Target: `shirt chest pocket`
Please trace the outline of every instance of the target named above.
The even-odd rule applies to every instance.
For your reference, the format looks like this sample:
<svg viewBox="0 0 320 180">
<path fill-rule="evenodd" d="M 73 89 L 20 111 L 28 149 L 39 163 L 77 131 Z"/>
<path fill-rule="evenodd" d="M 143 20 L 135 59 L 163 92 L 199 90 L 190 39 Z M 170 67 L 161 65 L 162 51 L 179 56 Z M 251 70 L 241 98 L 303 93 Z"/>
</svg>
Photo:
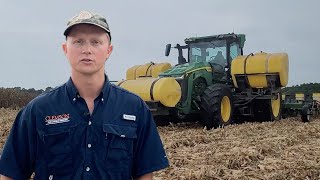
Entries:
<svg viewBox="0 0 320 180">
<path fill-rule="evenodd" d="M 136 132 L 136 127 L 111 124 L 104 124 L 103 126 L 103 130 L 105 134 L 105 139 L 106 145 L 107 151 L 106 149 L 105 160 L 106 166 L 109 170 L 110 168 L 120 170 L 129 168 L 132 162 L 133 152 L 133 148 L 134 142 L 137 137 Z"/>
<path fill-rule="evenodd" d="M 47 163 L 48 171 L 50 174 L 59 175 L 64 175 L 70 173 L 72 170 L 72 152 L 71 141 L 72 143 L 71 136 L 71 131 L 70 127 L 62 127 L 64 128 L 58 127 L 60 128 L 56 128 L 48 129 L 47 131 L 43 136 L 44 143 L 46 147 L 46 159 Z"/>
</svg>

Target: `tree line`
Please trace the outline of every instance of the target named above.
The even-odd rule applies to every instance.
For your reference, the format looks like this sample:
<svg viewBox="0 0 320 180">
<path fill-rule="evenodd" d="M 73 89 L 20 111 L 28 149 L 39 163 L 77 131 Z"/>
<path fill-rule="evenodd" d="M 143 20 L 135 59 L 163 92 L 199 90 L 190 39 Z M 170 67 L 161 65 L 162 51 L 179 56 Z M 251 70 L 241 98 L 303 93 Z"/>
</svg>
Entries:
<svg viewBox="0 0 320 180">
<path fill-rule="evenodd" d="M 0 88 L 0 108 L 20 108 L 26 105 L 26 104 L 37 96 L 44 92 L 49 91 L 53 88 L 50 87 L 48 87 L 44 90 L 40 89 L 41 90 L 36 90 L 33 88 L 27 89 L 19 87 L 15 87 L 13 88 Z"/>
<path fill-rule="evenodd" d="M 54 88 L 48 87 L 44 90 L 40 89 L 41 90 L 35 90 L 34 88 L 28 89 L 23 88 L 19 87 L 16 87 L 12 88 L 0 88 L 0 108 L 20 108 L 24 106 L 30 101 L 34 98 L 42 93 L 49 91 Z M 290 86 L 292 87 L 286 87 L 282 89 L 282 93 L 286 94 L 291 93 L 320 93 L 320 83 L 303 83 L 305 84 Z"/>
<path fill-rule="evenodd" d="M 282 93 L 286 94 L 295 93 L 301 93 L 305 94 L 305 93 L 309 94 L 316 93 L 320 93 L 320 83 L 303 83 L 303 84 L 291 86 L 292 87 L 286 87 L 282 89 Z"/>
</svg>

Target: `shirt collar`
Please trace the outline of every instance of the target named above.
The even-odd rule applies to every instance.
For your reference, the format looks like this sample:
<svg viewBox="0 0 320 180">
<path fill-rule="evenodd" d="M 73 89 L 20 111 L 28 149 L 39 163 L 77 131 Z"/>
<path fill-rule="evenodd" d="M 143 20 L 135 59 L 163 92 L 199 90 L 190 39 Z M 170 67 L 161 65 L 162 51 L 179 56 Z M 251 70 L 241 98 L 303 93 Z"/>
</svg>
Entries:
<svg viewBox="0 0 320 180">
<path fill-rule="evenodd" d="M 80 96 L 79 93 L 74 84 L 71 78 L 71 76 L 66 84 L 67 92 L 68 92 L 70 101 L 74 103 L 74 101 L 75 103 Z M 101 101 L 104 102 L 107 100 L 108 95 L 110 87 L 110 83 L 107 75 L 105 73 L 105 81 L 103 87 L 99 96 L 97 97 L 101 97 Z"/>
</svg>

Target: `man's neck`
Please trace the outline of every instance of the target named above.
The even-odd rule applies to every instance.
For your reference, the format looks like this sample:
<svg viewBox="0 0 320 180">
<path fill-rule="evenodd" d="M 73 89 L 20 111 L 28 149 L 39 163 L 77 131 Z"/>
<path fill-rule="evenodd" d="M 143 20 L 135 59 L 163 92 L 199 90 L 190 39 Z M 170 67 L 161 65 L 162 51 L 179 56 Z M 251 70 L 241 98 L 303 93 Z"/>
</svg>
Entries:
<svg viewBox="0 0 320 180">
<path fill-rule="evenodd" d="M 97 97 L 98 97 L 101 92 L 102 89 L 105 82 L 105 75 L 101 73 L 89 76 L 90 75 L 85 75 L 78 73 L 72 73 L 71 76 L 71 78 L 81 97 L 85 99 L 86 100 L 93 100 Z"/>
</svg>

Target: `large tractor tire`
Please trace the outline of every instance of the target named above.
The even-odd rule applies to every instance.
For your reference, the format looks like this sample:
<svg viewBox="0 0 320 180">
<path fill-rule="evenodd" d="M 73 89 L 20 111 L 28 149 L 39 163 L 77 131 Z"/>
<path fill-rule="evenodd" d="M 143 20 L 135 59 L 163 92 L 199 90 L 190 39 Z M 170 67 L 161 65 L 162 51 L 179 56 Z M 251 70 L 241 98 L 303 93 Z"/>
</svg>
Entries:
<svg viewBox="0 0 320 180">
<path fill-rule="evenodd" d="M 260 99 L 255 101 L 255 103 L 253 103 L 254 115 L 254 120 L 257 121 L 263 122 L 264 121 L 271 121 L 280 120 L 282 115 L 281 116 L 282 110 L 282 97 L 281 93 L 278 93 L 278 95 L 277 99 L 266 100 Z"/>
<path fill-rule="evenodd" d="M 311 112 L 311 108 L 310 110 L 309 105 L 304 105 L 301 110 L 301 118 L 303 122 L 310 122 L 312 113 Z"/>
<path fill-rule="evenodd" d="M 202 124 L 208 129 L 220 127 L 223 127 L 232 123 L 233 113 L 233 101 L 231 89 L 226 86 L 227 85 L 219 84 L 215 84 L 208 87 L 207 88 L 204 92 L 201 98 L 202 120 Z"/>
</svg>

